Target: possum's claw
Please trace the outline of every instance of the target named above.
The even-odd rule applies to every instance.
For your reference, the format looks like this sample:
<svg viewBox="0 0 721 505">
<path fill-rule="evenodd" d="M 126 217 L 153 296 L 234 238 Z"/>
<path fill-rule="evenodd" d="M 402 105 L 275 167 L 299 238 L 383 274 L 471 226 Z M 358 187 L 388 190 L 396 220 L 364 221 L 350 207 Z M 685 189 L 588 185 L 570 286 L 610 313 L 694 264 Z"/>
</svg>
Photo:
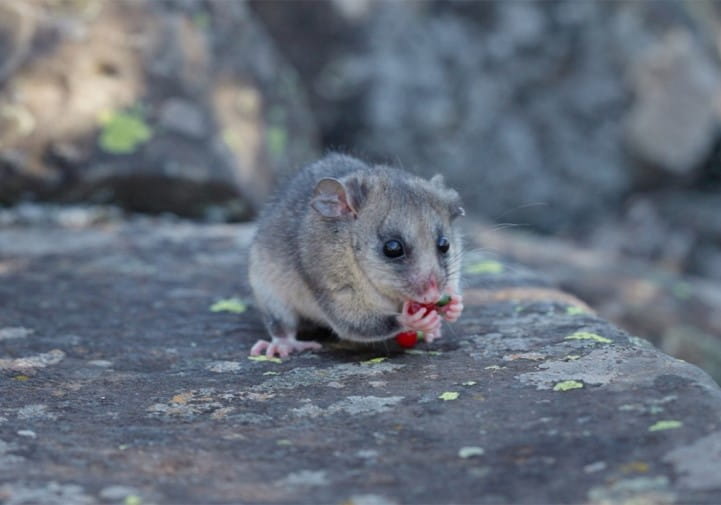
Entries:
<svg viewBox="0 0 721 505">
<path fill-rule="evenodd" d="M 250 356 L 257 356 L 265 352 L 266 357 L 272 357 L 277 356 L 284 359 L 294 352 L 301 352 L 307 350 L 318 350 L 322 347 L 319 343 L 312 341 L 299 341 L 293 336 L 289 337 L 273 337 L 271 342 L 264 340 L 259 340 L 251 347 Z"/>
<path fill-rule="evenodd" d="M 409 314 L 409 307 L 412 302 L 406 301 L 403 305 L 402 311 L 398 319 L 399 322 L 405 329 L 413 331 L 422 331 L 427 334 L 434 333 L 440 334 L 440 330 L 441 318 L 436 311 L 432 310 L 427 312 L 423 310 L 419 310 L 413 314 Z"/>
</svg>

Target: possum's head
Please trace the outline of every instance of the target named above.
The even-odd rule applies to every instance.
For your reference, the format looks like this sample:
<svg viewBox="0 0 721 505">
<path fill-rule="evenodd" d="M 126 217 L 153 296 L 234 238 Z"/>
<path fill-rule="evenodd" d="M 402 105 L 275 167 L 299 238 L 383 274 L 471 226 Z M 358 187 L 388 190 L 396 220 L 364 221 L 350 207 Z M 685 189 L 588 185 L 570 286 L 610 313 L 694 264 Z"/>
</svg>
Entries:
<svg viewBox="0 0 721 505">
<path fill-rule="evenodd" d="M 356 269 L 376 293 L 395 303 L 411 300 L 434 302 L 446 291 L 457 291 L 460 275 L 462 247 L 460 234 L 455 223 L 456 218 L 464 214 L 458 193 L 446 187 L 441 176 L 426 180 L 403 171 L 384 167 L 358 172 L 339 179 L 327 178 L 318 181 L 311 204 L 322 220 L 329 227 L 338 255 L 351 256 Z"/>
</svg>

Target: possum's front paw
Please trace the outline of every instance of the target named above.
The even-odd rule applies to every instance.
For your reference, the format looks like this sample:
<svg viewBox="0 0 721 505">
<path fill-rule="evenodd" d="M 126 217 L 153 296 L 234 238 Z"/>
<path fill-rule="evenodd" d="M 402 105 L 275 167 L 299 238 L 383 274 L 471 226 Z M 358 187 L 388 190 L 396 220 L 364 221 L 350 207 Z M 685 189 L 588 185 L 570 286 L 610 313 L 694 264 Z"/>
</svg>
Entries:
<svg viewBox="0 0 721 505">
<path fill-rule="evenodd" d="M 412 313 L 410 307 L 414 302 L 410 301 L 406 301 L 403 305 L 401 314 L 398 317 L 398 321 L 404 329 L 414 331 L 422 331 L 427 334 L 440 334 L 441 316 L 434 310 L 427 311 L 423 310 L 419 310 Z"/>
<path fill-rule="evenodd" d="M 301 352 L 305 350 L 318 350 L 322 347 L 319 343 L 312 341 L 299 341 L 293 336 L 289 337 L 273 337 L 271 342 L 264 340 L 258 340 L 251 349 L 250 356 L 257 356 L 264 352 L 266 356 L 271 357 L 277 356 L 283 358 L 287 357 L 294 352 Z"/>
<path fill-rule="evenodd" d="M 442 314 L 444 319 L 449 322 L 455 322 L 460 316 L 464 308 L 463 303 L 463 299 L 462 295 L 458 294 L 454 294 L 450 296 L 450 300 L 447 304 L 442 307 L 438 309 Z"/>
</svg>

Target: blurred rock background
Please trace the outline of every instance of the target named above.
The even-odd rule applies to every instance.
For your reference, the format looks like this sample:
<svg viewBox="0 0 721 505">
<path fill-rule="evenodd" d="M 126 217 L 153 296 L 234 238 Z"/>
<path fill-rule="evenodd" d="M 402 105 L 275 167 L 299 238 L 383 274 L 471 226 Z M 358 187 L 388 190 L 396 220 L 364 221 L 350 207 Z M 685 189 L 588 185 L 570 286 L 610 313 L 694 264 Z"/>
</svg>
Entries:
<svg viewBox="0 0 721 505">
<path fill-rule="evenodd" d="M 61 217 L 76 223 L 117 216 L 117 212 L 68 210 L 67 204 L 112 204 L 128 211 L 171 214 L 215 221 L 251 220 L 277 182 L 328 149 L 348 151 L 371 160 L 395 163 L 422 174 L 442 172 L 461 193 L 493 252 L 534 264 L 632 332 L 647 337 L 671 353 L 703 365 L 719 380 L 721 369 L 721 4 L 712 1 L 508 2 L 329 0 L 284 2 L 260 0 L 15 0 L 0 3 L 0 184 L 0 226 L 14 226 Z M 517 231 L 497 231 L 492 223 L 512 223 Z"/>
</svg>

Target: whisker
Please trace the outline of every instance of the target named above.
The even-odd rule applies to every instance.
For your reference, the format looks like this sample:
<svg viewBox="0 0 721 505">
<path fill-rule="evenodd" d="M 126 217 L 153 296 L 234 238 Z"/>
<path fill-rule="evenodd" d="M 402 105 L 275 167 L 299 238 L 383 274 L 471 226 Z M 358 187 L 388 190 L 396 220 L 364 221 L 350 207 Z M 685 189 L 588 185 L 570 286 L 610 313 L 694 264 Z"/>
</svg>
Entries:
<svg viewBox="0 0 721 505">
<path fill-rule="evenodd" d="M 531 202 L 514 207 L 510 209 L 495 217 L 495 221 L 511 213 L 516 211 L 533 207 L 544 206 L 550 205 L 549 203 L 544 201 L 538 202 Z"/>
<path fill-rule="evenodd" d="M 497 223 L 492 227 L 492 231 L 499 231 L 511 228 L 528 227 L 532 226 L 531 224 L 527 223 Z"/>
</svg>

